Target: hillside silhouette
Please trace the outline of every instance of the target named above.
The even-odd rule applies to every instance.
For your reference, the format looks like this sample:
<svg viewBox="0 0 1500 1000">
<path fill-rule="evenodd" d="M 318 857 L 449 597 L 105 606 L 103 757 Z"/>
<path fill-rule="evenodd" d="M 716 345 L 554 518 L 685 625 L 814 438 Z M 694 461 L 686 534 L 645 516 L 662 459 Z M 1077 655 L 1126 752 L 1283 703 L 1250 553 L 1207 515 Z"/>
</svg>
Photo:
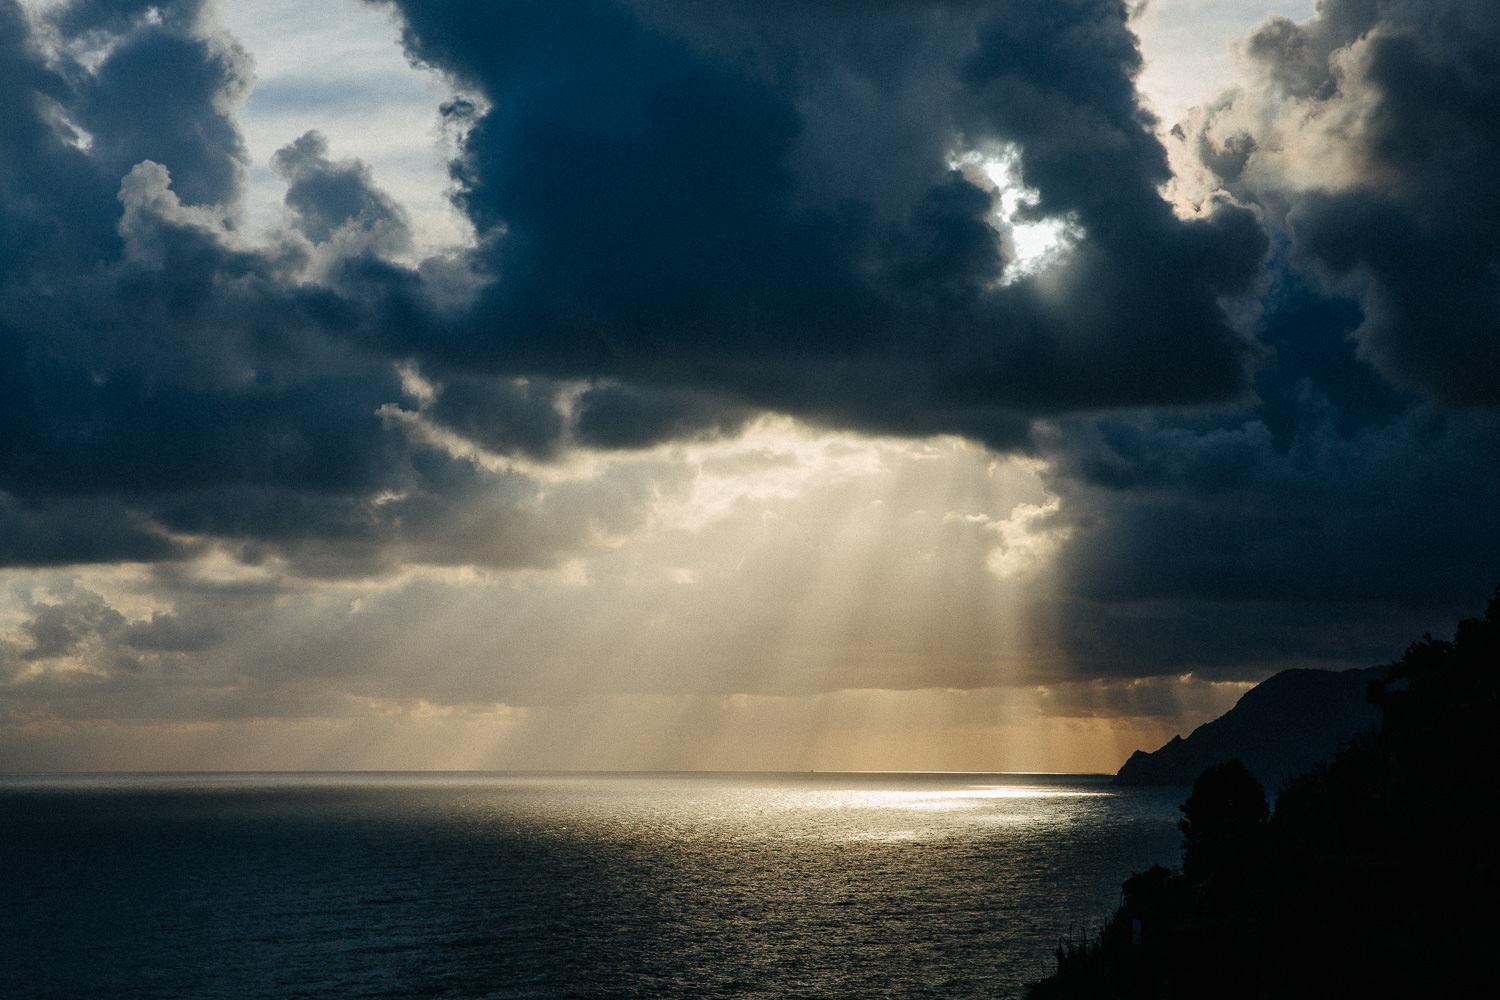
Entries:
<svg viewBox="0 0 1500 1000">
<path fill-rule="evenodd" d="M 1182 810 L 1183 854 L 1179 870 L 1156 866 L 1125 881 L 1120 908 L 1096 938 L 1061 943 L 1056 974 L 1030 987 L 1029 998 L 1291 998 L 1468 996 L 1497 995 L 1497 892 L 1500 888 L 1500 802 L 1495 789 L 1500 753 L 1500 594 L 1498 588 L 1482 618 L 1463 620 L 1450 641 L 1424 636 L 1369 684 L 1368 700 L 1381 711 L 1381 726 L 1286 785 L 1271 812 L 1256 776 L 1238 759 L 1215 765 L 1199 775 Z"/>
<path fill-rule="evenodd" d="M 1240 760 L 1269 791 L 1280 791 L 1291 779 L 1330 758 L 1353 737 L 1373 730 L 1379 723 L 1379 710 L 1365 698 L 1370 683 L 1383 677 L 1384 668 L 1374 667 L 1337 672 L 1309 669 L 1289 669 L 1276 674 L 1249 691 L 1224 715 L 1195 729 L 1187 738 L 1179 736 L 1152 753 L 1136 750 L 1116 774 L 1115 785 L 1189 785 L 1208 767 L 1234 759 Z"/>
</svg>

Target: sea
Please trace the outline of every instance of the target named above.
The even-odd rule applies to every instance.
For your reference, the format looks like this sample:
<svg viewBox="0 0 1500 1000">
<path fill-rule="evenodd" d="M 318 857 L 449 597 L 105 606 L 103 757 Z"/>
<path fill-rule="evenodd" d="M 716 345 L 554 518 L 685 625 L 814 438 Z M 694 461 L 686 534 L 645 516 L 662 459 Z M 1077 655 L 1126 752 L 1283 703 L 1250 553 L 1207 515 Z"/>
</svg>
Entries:
<svg viewBox="0 0 1500 1000">
<path fill-rule="evenodd" d="M 401 773 L 0 775 L 0 996 L 7 1000 L 387 998 L 808 998 L 1015 998 L 1053 969 L 1060 939 L 1094 934 L 1119 903 L 1120 881 L 1134 871 L 1178 860 L 1181 789 L 1116 788 L 1102 775 L 846 773 Z"/>
</svg>

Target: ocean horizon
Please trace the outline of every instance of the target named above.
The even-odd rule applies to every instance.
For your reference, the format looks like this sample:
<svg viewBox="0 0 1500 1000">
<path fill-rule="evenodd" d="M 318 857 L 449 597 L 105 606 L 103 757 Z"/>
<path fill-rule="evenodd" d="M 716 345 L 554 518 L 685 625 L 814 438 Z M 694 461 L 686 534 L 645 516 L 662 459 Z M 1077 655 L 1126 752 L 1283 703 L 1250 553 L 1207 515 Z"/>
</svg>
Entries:
<svg viewBox="0 0 1500 1000">
<path fill-rule="evenodd" d="M 63 772 L 0 775 L 0 856 L 9 882 L 0 909 L 11 953 L 0 967 L 0 995 L 27 1000 L 82 997 L 343 997 L 588 998 L 641 997 L 1020 997 L 1026 983 L 1050 973 L 1058 939 L 1097 929 L 1118 903 L 1120 880 L 1133 871 L 1176 860 L 1179 789 L 1115 788 L 1107 775 L 922 772 L 298 771 L 294 772 Z"/>
</svg>

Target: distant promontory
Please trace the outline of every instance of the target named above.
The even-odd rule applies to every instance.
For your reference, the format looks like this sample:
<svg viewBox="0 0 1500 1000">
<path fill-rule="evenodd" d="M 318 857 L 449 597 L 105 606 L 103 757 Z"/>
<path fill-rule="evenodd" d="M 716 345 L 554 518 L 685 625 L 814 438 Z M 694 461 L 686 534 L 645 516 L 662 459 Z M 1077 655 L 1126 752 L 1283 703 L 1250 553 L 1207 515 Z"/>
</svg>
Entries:
<svg viewBox="0 0 1500 1000">
<path fill-rule="evenodd" d="M 1115 785 L 1190 785 L 1206 769 L 1233 759 L 1241 760 L 1267 790 L 1278 790 L 1299 774 L 1332 757 L 1343 743 L 1378 726 L 1378 710 L 1366 700 L 1369 684 L 1380 679 L 1384 668 L 1377 667 L 1337 672 L 1312 669 L 1289 669 L 1276 674 L 1244 694 L 1231 711 L 1195 729 L 1187 738 L 1177 736 L 1154 752 L 1135 751 L 1116 774 Z"/>
<path fill-rule="evenodd" d="M 1056 949 L 1058 972 L 1029 986 L 1027 1000 L 1323 1000 L 1347 997 L 1375 1000 L 1498 995 L 1495 953 L 1500 927 L 1495 901 L 1500 895 L 1500 725 L 1500 594 L 1498 587 L 1481 617 L 1461 620 L 1451 641 L 1423 635 L 1364 688 L 1381 725 L 1279 787 L 1273 809 L 1261 784 L 1240 759 L 1216 761 L 1195 778 L 1183 806 L 1181 868 L 1153 867 L 1124 880 L 1119 910 L 1095 935 L 1068 936 Z M 1360 687 L 1369 671 L 1317 676 L 1277 675 L 1246 694 L 1232 712 L 1157 753 L 1202 743 L 1210 756 L 1228 752 L 1229 741 L 1263 733 L 1237 750 L 1274 771 L 1289 764 L 1274 750 L 1300 717 L 1339 719 L 1320 685 Z"/>
</svg>

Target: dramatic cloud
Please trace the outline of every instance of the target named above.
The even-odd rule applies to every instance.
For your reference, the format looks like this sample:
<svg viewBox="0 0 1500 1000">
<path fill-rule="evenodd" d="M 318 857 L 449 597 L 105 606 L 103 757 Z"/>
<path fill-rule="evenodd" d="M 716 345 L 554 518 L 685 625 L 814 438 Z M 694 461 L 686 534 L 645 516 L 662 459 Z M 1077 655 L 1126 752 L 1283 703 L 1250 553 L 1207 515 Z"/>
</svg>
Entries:
<svg viewBox="0 0 1500 1000">
<path fill-rule="evenodd" d="M 1353 334 L 1362 356 L 1390 379 L 1455 405 L 1500 409 L 1500 230 L 1494 165 L 1500 153 L 1500 124 L 1493 112 L 1500 93 L 1492 46 L 1500 33 L 1500 10 L 1481 0 L 1437 4 L 1412 0 L 1325 0 L 1317 17 L 1303 24 L 1273 18 L 1245 42 L 1246 55 L 1260 75 L 1260 86 L 1215 106 L 1197 131 L 1206 162 L 1230 188 L 1265 205 L 1291 238 L 1294 258 L 1316 269 L 1333 292 L 1358 299 L 1363 315 Z"/>
<path fill-rule="evenodd" d="M 1146 96 L 1137 24 L 1189 25 L 1168 0 L 1140 12 L 1117 0 L 829 3 L 650 0 L 368 3 L 342 39 L 335 13 L 315 13 L 317 48 L 249 52 L 201 1 L 0 3 L 0 568 L 0 752 L 37 765 L 86 766 L 88 750 L 156 767 L 191 758 L 228 766 L 1112 766 L 1137 747 L 1222 708 L 1246 685 L 1285 665 L 1362 666 L 1475 608 L 1500 575 L 1500 121 L 1500 16 L 1486 0 L 1325 0 L 1302 22 L 1272 16 L 1237 43 L 1243 80 L 1164 123 Z M 351 142 L 374 109 L 420 127 L 446 178 Z M 363 63 L 320 92 L 319 53 L 377 51 L 409 59 L 409 92 Z M 320 723 L 349 745 L 386 743 L 363 764 L 319 735 Z"/>
<path fill-rule="evenodd" d="M 675 4 L 572 4 L 564 17 L 553 5 L 414 4 L 403 10 L 409 52 L 483 98 L 457 107 L 467 131 L 456 167 L 460 202 L 478 230 L 476 269 L 495 276 L 464 326 L 435 338 L 421 325 L 396 332 L 397 343 L 458 366 L 708 389 L 734 402 L 887 433 L 965 432 L 1003 448 L 1023 445 L 1030 415 L 1090 407 L 1224 398 L 1244 388 L 1250 347 L 1231 327 L 1217 297 L 1247 289 L 1266 244 L 1249 211 L 1226 205 L 1204 219 L 1180 221 L 1155 190 L 1168 178 L 1165 155 L 1131 86 L 1141 62 L 1118 2 L 1046 4 L 879 5 L 853 18 L 801 5 L 727 5 L 708 26 Z M 1012 226 L 1041 219 L 1063 219 L 1078 238 L 1043 275 L 1018 273 Z M 1002 194 L 985 165 L 1009 160 L 1032 197 L 1010 222 L 1000 214 Z M 902 153 L 876 160 L 862 146 L 900 135 Z"/>
<path fill-rule="evenodd" d="M 1043 450 L 1069 539 L 1059 564 L 1074 599 L 1064 604 L 1065 642 L 1080 665 L 1106 672 L 1240 671 L 1257 657 L 1319 665 L 1363 655 L 1377 661 L 1421 616 L 1404 609 L 1458 605 L 1494 585 L 1500 534 L 1489 513 L 1500 501 L 1500 423 L 1494 413 L 1500 361 L 1496 180 L 1487 165 L 1499 134 L 1493 116 L 1478 112 L 1500 82 L 1489 52 L 1500 33 L 1489 4 L 1327 3 L 1306 23 L 1274 18 L 1243 43 L 1255 75 L 1246 87 L 1211 101 L 1173 134 L 1194 150 L 1210 187 L 1257 208 L 1280 253 L 1264 274 L 1254 327 L 1263 350 L 1254 404 L 1188 420 L 1156 413 L 1056 423 Z"/>
<path fill-rule="evenodd" d="M 410 238 L 401 208 L 373 185 L 369 170 L 357 161 L 334 163 L 328 159 L 328 143 L 322 135 L 314 131 L 307 133 L 290 145 L 278 150 L 271 160 L 272 166 L 288 185 L 284 203 L 292 212 L 297 228 L 313 243 L 327 243 L 342 233 L 352 231 L 356 240 L 374 245 L 370 248 L 389 253 L 400 253 L 410 248 Z"/>
</svg>

